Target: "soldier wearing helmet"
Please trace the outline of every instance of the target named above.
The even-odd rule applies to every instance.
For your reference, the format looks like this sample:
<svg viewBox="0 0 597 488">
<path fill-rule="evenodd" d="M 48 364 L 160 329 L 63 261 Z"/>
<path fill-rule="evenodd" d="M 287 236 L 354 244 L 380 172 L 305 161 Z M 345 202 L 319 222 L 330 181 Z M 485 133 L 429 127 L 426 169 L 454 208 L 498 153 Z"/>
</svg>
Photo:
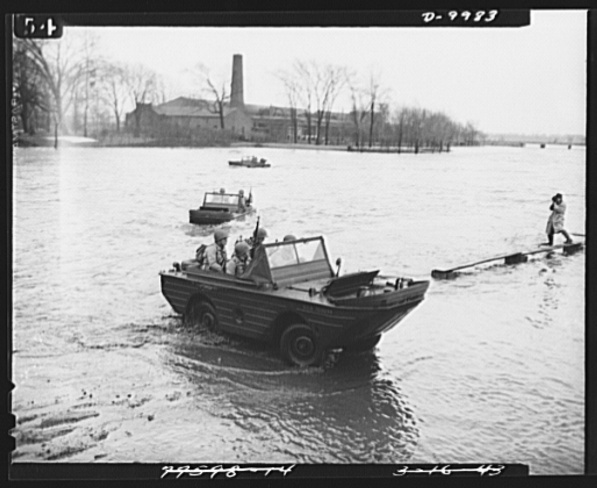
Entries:
<svg viewBox="0 0 597 488">
<path fill-rule="evenodd" d="M 227 256 L 225 247 L 227 243 L 228 234 L 225 230 L 219 229 L 214 232 L 214 242 L 207 247 L 205 251 L 205 268 L 209 270 L 225 272 L 225 267 L 227 260 Z"/>
<path fill-rule="evenodd" d="M 238 199 L 239 205 L 239 210 L 241 211 L 245 211 L 247 203 L 247 202 L 244 196 L 244 190 L 240 189 L 238 193 L 239 197 L 239 201 Z"/>
<path fill-rule="evenodd" d="M 268 234 L 265 228 L 259 227 L 256 232 L 254 236 L 249 241 L 251 247 L 250 254 L 251 259 L 253 259 L 256 249 L 263 244 L 264 241 Z"/>
<path fill-rule="evenodd" d="M 259 228 L 257 231 L 257 236 L 256 243 L 257 245 L 262 244 L 265 239 L 268 235 L 268 234 L 265 228 Z"/>
<path fill-rule="evenodd" d="M 294 244 L 285 244 L 296 240 L 296 236 L 289 234 L 283 237 L 282 244 L 270 250 L 269 257 L 270 266 L 275 267 L 285 266 L 293 264 L 297 264 L 297 256 Z"/>
<path fill-rule="evenodd" d="M 231 258 L 226 265 L 226 273 L 232 275 L 239 276 L 244 273 L 250 261 L 249 255 L 250 247 L 245 241 L 241 241 L 236 243 L 235 247 L 235 251 Z"/>
</svg>

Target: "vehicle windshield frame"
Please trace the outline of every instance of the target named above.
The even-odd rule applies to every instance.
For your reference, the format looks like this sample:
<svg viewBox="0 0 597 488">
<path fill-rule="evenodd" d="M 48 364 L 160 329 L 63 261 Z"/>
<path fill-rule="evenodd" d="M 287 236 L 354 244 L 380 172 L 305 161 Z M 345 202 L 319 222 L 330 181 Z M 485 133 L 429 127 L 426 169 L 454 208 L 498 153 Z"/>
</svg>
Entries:
<svg viewBox="0 0 597 488">
<path fill-rule="evenodd" d="M 274 270 L 280 268 L 298 266 L 313 262 L 324 260 L 329 264 L 329 258 L 325 242 L 322 236 L 305 238 L 290 241 L 286 241 L 263 244 L 264 249 L 270 269 Z M 309 251 L 314 248 L 313 258 L 307 259 L 305 251 Z M 292 249 L 293 253 L 286 252 L 284 256 L 279 255 L 276 251 Z M 299 245 L 305 245 L 310 247 L 299 248 Z M 321 254 L 317 254 L 321 251 Z"/>
<path fill-rule="evenodd" d="M 204 205 L 218 205 L 237 206 L 239 205 L 240 195 L 236 194 L 213 192 L 210 192 L 205 194 L 204 199 Z"/>
</svg>

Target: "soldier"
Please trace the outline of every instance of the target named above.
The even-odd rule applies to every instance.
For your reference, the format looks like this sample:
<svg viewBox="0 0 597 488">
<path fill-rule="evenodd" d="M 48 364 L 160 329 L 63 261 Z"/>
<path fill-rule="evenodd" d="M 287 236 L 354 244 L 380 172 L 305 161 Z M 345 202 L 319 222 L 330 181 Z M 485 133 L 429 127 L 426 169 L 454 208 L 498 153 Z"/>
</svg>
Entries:
<svg viewBox="0 0 597 488">
<path fill-rule="evenodd" d="M 241 211 L 245 211 L 247 203 L 247 202 L 244 196 L 244 190 L 240 189 L 238 193 L 239 195 L 239 208 Z"/>
<path fill-rule="evenodd" d="M 205 268 L 209 270 L 225 272 L 225 267 L 227 260 L 227 256 L 225 247 L 227 242 L 228 236 L 227 231 L 219 229 L 214 232 L 214 243 L 209 245 L 205 250 Z"/>
<path fill-rule="evenodd" d="M 266 229 L 259 227 L 256 231 L 254 236 L 248 241 L 251 247 L 250 254 L 251 259 L 253 259 L 255 252 L 256 248 L 262 245 L 265 239 L 268 235 Z"/>
<path fill-rule="evenodd" d="M 281 245 L 276 248 L 272 249 L 269 255 L 270 266 L 274 267 L 285 266 L 293 264 L 297 264 L 297 257 L 294 245 Z M 294 241 L 297 239 L 294 235 L 289 234 L 283 237 L 283 243 Z"/>
<path fill-rule="evenodd" d="M 244 273 L 250 261 L 249 256 L 250 247 L 245 241 L 241 241 L 236 243 L 235 247 L 235 251 L 233 255 L 226 265 L 226 273 L 235 276 L 239 276 Z"/>
</svg>

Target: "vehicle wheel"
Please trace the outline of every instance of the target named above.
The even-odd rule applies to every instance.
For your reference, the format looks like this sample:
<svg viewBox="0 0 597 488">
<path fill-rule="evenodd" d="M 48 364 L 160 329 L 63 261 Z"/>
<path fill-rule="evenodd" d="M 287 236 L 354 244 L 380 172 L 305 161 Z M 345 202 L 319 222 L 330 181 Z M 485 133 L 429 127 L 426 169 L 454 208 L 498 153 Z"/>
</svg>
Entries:
<svg viewBox="0 0 597 488">
<path fill-rule="evenodd" d="M 359 353 L 369 351 L 375 348 L 375 346 L 379 343 L 381 339 L 381 334 L 376 336 L 370 337 L 348 345 L 343 349 L 346 351 L 352 353 Z"/>
<path fill-rule="evenodd" d="M 323 354 L 315 334 L 311 328 L 304 324 L 293 324 L 286 328 L 281 337 L 280 344 L 281 353 L 284 359 L 291 364 L 303 367 L 308 366 L 317 365 L 321 362 Z"/>
<path fill-rule="evenodd" d="M 197 327 L 201 330 L 217 331 L 218 327 L 218 321 L 215 309 L 211 304 L 206 301 L 193 300 L 188 306 L 184 318 L 185 325 L 190 326 Z"/>
</svg>

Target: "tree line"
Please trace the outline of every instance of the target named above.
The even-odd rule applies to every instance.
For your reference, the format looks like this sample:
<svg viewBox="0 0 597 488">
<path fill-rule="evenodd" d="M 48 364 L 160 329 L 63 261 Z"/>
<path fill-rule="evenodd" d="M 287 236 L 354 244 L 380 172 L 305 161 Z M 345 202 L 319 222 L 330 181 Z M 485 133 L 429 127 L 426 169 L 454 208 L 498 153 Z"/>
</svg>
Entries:
<svg viewBox="0 0 597 488">
<path fill-rule="evenodd" d="M 295 143 L 299 140 L 299 115 L 306 121 L 307 143 L 330 144 L 330 124 L 335 112 L 335 104 L 341 95 L 348 95 L 351 110 L 343 116 L 350 121 L 353 146 L 357 149 L 378 147 L 395 148 L 398 152 L 404 147 L 412 147 L 416 153 L 422 148 L 442 150 L 447 149 L 453 144 L 472 145 L 480 143 L 485 136 L 470 121 L 464 125 L 452 120 L 444 113 L 416 107 L 396 106 L 392 102 L 389 87 L 383 85 L 380 74 L 373 71 L 364 79 L 355 71 L 341 66 L 296 60 L 290 70 L 278 72 L 278 77 L 284 86 L 292 124 L 292 138 Z"/>
<path fill-rule="evenodd" d="M 144 103 L 162 103 L 165 99 L 165 88 L 160 75 L 140 64 L 126 64 L 107 60 L 98 54 L 96 38 L 88 33 L 74 32 L 58 41 L 13 38 L 13 51 L 12 89 L 13 97 L 13 125 L 17 126 L 16 130 L 32 136 L 40 129 L 53 132 L 55 147 L 58 143 L 58 136 L 67 133 L 88 136 L 92 126 L 96 136 L 102 129 L 120 132 L 125 111 Z"/>
<path fill-rule="evenodd" d="M 161 76 L 141 64 L 125 64 L 106 59 L 99 52 L 96 37 L 85 31 L 73 31 L 59 41 L 13 38 L 13 132 L 34 135 L 40 128 L 53 134 L 56 148 L 59 135 L 68 134 L 99 137 L 108 133 L 121 133 L 125 113 L 131 110 L 136 118 L 142 112 L 134 109 L 145 104 L 158 104 L 166 101 L 166 86 Z M 339 99 L 349 100 L 350 108 L 346 113 L 341 113 L 342 123 L 349 128 L 351 145 L 358 149 L 380 147 L 413 148 L 416 153 L 422 148 L 447 149 L 453 144 L 478 144 L 484 136 L 472 123 L 459 124 L 442 113 L 419 108 L 395 106 L 392 102 L 389 88 L 382 84 L 380 75 L 372 72 L 364 79 L 347 67 L 296 60 L 290 69 L 278 71 L 277 77 L 286 96 L 292 142 L 298 143 L 301 132 L 306 131 L 307 144 L 332 144 L 331 128 L 340 116 L 336 106 Z M 188 73 L 195 79 L 202 94 L 211 99 L 210 110 L 219 115 L 220 129 L 225 129 L 224 108 L 231 98 L 228 79 L 216 80 L 200 62 Z M 139 119 L 135 123 L 138 134 Z"/>
</svg>

